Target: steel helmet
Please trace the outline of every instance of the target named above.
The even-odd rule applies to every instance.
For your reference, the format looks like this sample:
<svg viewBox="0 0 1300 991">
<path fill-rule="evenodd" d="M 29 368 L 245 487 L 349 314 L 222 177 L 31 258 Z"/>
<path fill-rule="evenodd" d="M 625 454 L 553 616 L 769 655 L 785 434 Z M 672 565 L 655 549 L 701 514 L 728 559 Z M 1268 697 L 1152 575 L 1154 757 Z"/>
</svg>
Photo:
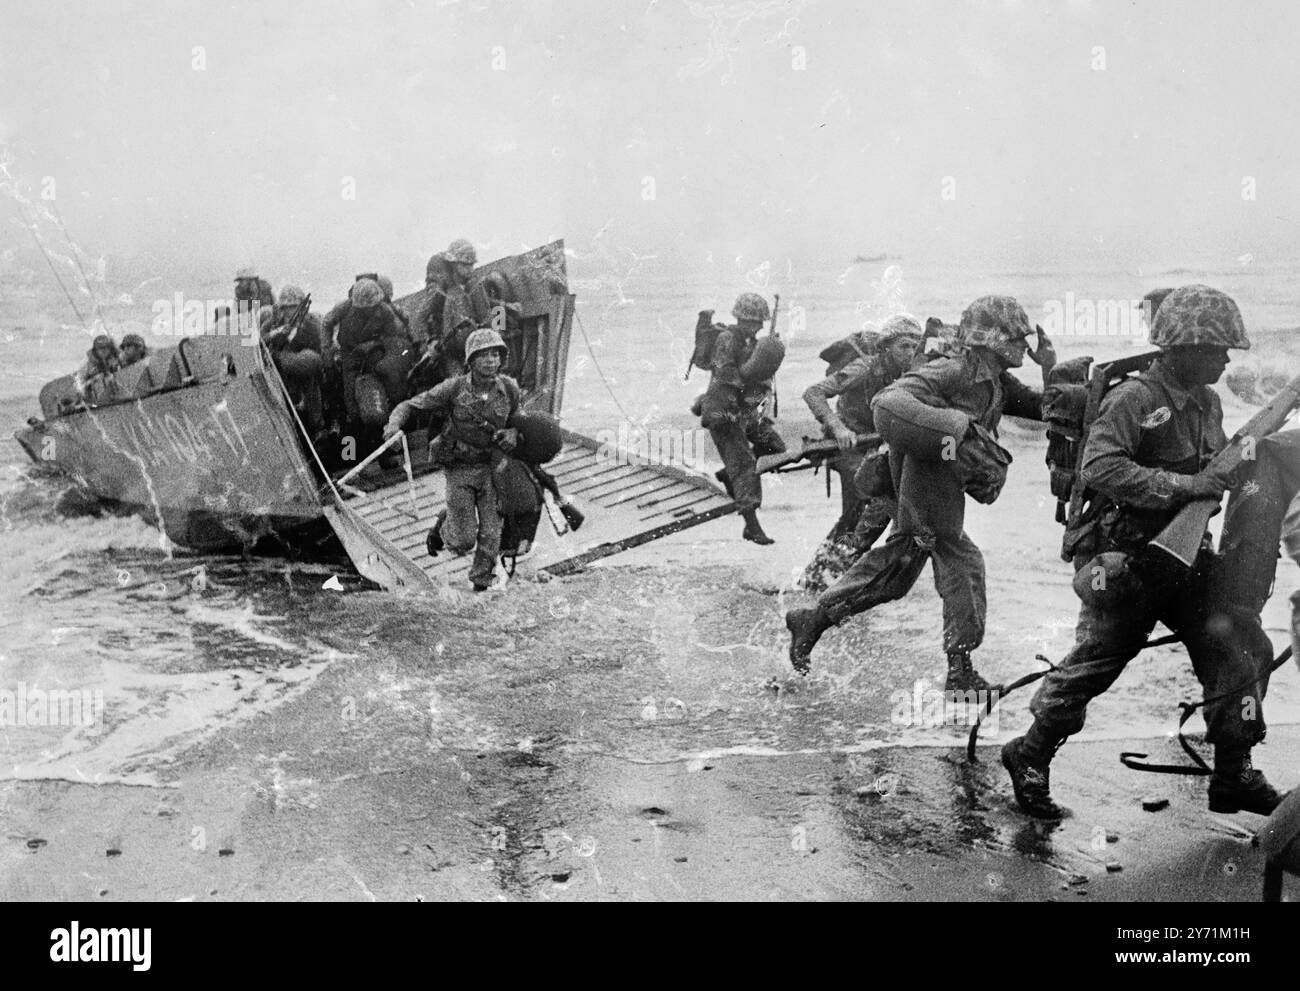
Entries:
<svg viewBox="0 0 1300 991">
<path fill-rule="evenodd" d="M 355 282 L 349 292 L 349 298 L 353 306 L 362 309 L 372 308 L 383 301 L 383 292 L 378 283 L 370 279 L 362 279 Z"/>
<path fill-rule="evenodd" d="M 306 297 L 303 291 L 297 286 L 288 285 L 283 287 L 280 293 L 278 301 L 278 305 L 282 307 L 296 307 L 302 304 Z"/>
<path fill-rule="evenodd" d="M 471 363 L 476 353 L 486 350 L 498 349 L 502 351 L 502 360 L 504 361 L 508 353 L 508 349 L 504 341 L 496 331 L 489 328 L 481 328 L 471 333 L 466 340 L 465 351 L 465 360 L 467 365 Z"/>
<path fill-rule="evenodd" d="M 443 254 L 445 260 L 452 263 L 461 263 L 473 265 L 477 263 L 477 255 L 473 246 L 467 239 L 455 239 Z"/>
<path fill-rule="evenodd" d="M 385 301 L 391 301 L 393 293 L 393 283 L 390 278 L 381 275 L 376 279 L 383 293 Z"/>
<path fill-rule="evenodd" d="M 235 281 L 255 280 L 258 278 L 255 267 L 243 267 L 236 271 L 235 277 Z"/>
<path fill-rule="evenodd" d="M 144 339 L 139 333 L 128 333 L 122 338 L 120 346 L 122 349 L 132 345 L 137 346 L 143 350 L 148 350 Z"/>
<path fill-rule="evenodd" d="M 879 345 L 886 346 L 901 338 L 907 338 L 912 340 L 919 346 L 925 333 L 918 320 L 909 314 L 900 313 L 888 318 L 879 329 Z"/>
<path fill-rule="evenodd" d="M 963 345 L 988 347 L 1030 337 L 1033 332 L 1026 313 L 1017 300 L 1010 296 L 991 295 L 978 298 L 963 311 L 959 326 L 959 340 Z"/>
<path fill-rule="evenodd" d="M 1237 304 L 1227 294 L 1207 286 L 1198 284 L 1179 287 L 1167 296 L 1157 312 L 1150 336 L 1150 343 L 1161 348 L 1206 345 L 1245 350 L 1251 348 Z"/>
<path fill-rule="evenodd" d="M 770 312 L 767 302 L 761 295 L 751 292 L 746 292 L 738 296 L 732 310 L 732 315 L 734 319 L 764 322 L 770 319 Z"/>
</svg>

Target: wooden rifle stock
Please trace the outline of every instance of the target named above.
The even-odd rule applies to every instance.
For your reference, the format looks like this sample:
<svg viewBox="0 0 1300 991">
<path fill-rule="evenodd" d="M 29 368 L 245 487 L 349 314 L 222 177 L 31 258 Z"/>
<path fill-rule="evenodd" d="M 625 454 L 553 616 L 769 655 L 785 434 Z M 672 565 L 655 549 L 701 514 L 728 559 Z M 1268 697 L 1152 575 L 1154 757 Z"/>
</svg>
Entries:
<svg viewBox="0 0 1300 991">
<path fill-rule="evenodd" d="M 1177 515 L 1147 546 L 1147 564 L 1181 578 L 1191 569 L 1210 519 L 1219 506 L 1219 500 L 1200 499 L 1188 503 L 1180 509 Z M 1226 477 L 1247 461 L 1254 460 L 1256 443 L 1281 428 L 1292 411 L 1300 402 L 1300 375 L 1293 379 L 1265 406 L 1240 429 L 1236 432 L 1227 445 L 1207 465 L 1206 470 Z"/>
</svg>

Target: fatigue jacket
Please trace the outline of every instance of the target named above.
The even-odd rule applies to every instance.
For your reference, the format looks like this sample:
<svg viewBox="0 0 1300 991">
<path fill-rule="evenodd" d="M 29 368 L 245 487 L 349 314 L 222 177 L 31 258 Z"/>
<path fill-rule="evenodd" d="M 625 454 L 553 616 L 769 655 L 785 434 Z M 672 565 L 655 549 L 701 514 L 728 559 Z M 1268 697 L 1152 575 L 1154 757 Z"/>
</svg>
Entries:
<svg viewBox="0 0 1300 991">
<path fill-rule="evenodd" d="M 518 384 L 508 376 L 498 374 L 485 395 L 479 393 L 472 385 L 472 372 L 448 380 L 397 405 L 388 422 L 399 429 L 404 427 L 412 412 L 427 411 L 433 414 L 435 428 L 442 424 L 443 457 L 446 462 L 485 460 L 494 448 L 493 436 L 496 431 L 507 427 L 510 419 L 519 408 L 522 393 Z"/>
<path fill-rule="evenodd" d="M 803 398 L 815 417 L 823 426 L 832 431 L 838 422 L 857 434 L 874 433 L 874 419 L 870 404 L 876 394 L 899 378 L 901 372 L 893 369 L 892 363 L 884 353 L 854 359 L 837 371 L 805 390 Z M 835 411 L 830 408 L 830 398 L 839 397 Z"/>
<path fill-rule="evenodd" d="M 971 348 L 963 354 L 934 360 L 911 370 L 896 380 L 888 388 L 906 393 L 928 406 L 962 411 L 995 435 L 1003 413 L 1034 420 L 1042 420 L 1041 392 L 1026 385 L 1002 368 L 992 353 L 982 348 Z"/>
<path fill-rule="evenodd" d="M 1091 425 L 1081 458 L 1081 475 L 1087 486 L 1099 495 L 1083 522 L 1099 521 L 1107 549 L 1135 550 L 1164 529 L 1189 497 L 1190 477 L 1202 469 L 1227 442 L 1223 427 L 1220 397 L 1209 386 L 1183 387 L 1158 358 L 1145 373 L 1112 389 L 1102 400 L 1097 418 Z"/>
<path fill-rule="evenodd" d="M 773 379 L 748 382 L 742 378 L 740 369 L 752 355 L 757 345 L 757 335 L 742 334 L 737 327 L 731 326 L 719 332 L 715 342 L 712 360 L 712 374 L 709 391 L 732 407 L 732 412 L 752 411 L 765 403 L 772 393 Z"/>
</svg>

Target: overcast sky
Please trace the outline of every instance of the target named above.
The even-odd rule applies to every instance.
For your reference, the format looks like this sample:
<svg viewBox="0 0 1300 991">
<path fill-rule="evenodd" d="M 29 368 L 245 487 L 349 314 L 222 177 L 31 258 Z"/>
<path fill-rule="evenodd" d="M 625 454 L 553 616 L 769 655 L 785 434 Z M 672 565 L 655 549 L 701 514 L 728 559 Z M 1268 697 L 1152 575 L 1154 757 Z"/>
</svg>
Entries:
<svg viewBox="0 0 1300 991">
<path fill-rule="evenodd" d="M 1169 264 L 1250 253 L 1263 260 L 1285 256 L 1300 244 L 1300 130 L 1294 125 L 1300 19 L 1292 3 L 1147 2 L 995 3 L 692 2 L 688 0 L 272 2 L 6 2 L 0 53 L 0 137 L 12 171 L 38 192 L 44 176 L 56 179 L 56 209 L 91 255 L 132 276 L 255 263 L 270 271 L 336 275 L 370 267 L 404 274 L 398 289 L 420 280 L 426 255 L 465 235 L 495 255 L 564 235 L 579 250 L 620 248 L 687 258 L 699 244 L 727 252 L 833 261 L 883 251 L 917 257 L 986 257 L 1027 264 Z M 0 248 L 31 248 L 8 199 L 0 205 Z"/>
</svg>

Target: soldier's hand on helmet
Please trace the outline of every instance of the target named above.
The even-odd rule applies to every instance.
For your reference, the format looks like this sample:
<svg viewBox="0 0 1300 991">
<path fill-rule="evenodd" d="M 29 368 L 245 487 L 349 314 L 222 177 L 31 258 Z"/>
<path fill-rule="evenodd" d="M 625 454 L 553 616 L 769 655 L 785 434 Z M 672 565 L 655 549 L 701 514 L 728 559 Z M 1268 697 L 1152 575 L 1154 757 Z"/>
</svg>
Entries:
<svg viewBox="0 0 1300 991">
<path fill-rule="evenodd" d="M 514 450 L 518 442 L 518 432 L 516 428 L 506 428 L 496 431 L 493 436 L 493 440 L 502 451 L 508 453 Z"/>
<path fill-rule="evenodd" d="M 1029 349 L 1028 354 L 1031 360 L 1040 366 L 1049 369 L 1056 364 L 1056 351 L 1050 339 L 1039 325 L 1035 325 L 1037 348 Z"/>
<path fill-rule="evenodd" d="M 842 424 L 838 424 L 833 427 L 833 436 L 837 443 L 840 450 L 845 451 L 851 450 L 857 444 L 857 437 L 856 433 Z"/>
</svg>

